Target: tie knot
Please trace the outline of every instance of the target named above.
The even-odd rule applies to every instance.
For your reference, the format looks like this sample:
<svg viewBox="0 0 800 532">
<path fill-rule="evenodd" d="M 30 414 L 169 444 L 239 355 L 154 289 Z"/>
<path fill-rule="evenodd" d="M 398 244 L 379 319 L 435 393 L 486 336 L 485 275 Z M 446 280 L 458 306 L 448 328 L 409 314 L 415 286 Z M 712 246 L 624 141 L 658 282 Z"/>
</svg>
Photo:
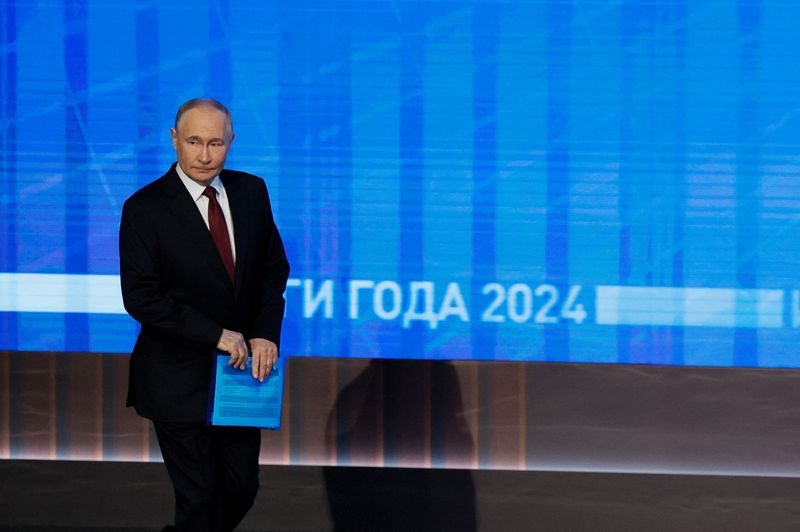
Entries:
<svg viewBox="0 0 800 532">
<path fill-rule="evenodd" d="M 215 200 L 217 195 L 217 190 L 212 186 L 208 186 L 203 190 L 203 195 L 207 197 L 211 200 Z"/>
</svg>

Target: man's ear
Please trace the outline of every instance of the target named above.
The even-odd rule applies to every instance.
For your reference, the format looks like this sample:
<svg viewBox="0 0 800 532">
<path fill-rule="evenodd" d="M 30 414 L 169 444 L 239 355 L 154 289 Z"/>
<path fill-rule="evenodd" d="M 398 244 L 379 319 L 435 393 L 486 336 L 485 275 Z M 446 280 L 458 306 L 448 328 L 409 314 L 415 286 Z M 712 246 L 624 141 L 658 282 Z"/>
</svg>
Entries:
<svg viewBox="0 0 800 532">
<path fill-rule="evenodd" d="M 178 141 L 178 138 L 176 129 L 174 128 L 170 128 L 170 134 L 172 139 L 173 147 L 177 152 Z"/>
</svg>

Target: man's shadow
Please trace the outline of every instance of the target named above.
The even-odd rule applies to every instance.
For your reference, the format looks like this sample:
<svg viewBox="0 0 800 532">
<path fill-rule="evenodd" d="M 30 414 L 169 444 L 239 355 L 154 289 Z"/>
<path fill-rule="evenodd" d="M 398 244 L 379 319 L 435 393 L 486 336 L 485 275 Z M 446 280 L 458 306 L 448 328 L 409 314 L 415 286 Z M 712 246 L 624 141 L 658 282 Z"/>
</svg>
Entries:
<svg viewBox="0 0 800 532">
<path fill-rule="evenodd" d="M 326 431 L 327 444 L 336 456 L 339 466 L 325 468 L 324 476 L 328 500 L 335 531 L 449 531 L 468 532 L 476 530 L 475 492 L 471 473 L 463 468 L 472 465 L 474 443 L 464 416 L 461 390 L 455 369 L 450 362 L 387 360 L 375 360 L 342 389 L 329 416 Z M 372 467 L 345 467 L 349 464 L 367 465 Z"/>
</svg>

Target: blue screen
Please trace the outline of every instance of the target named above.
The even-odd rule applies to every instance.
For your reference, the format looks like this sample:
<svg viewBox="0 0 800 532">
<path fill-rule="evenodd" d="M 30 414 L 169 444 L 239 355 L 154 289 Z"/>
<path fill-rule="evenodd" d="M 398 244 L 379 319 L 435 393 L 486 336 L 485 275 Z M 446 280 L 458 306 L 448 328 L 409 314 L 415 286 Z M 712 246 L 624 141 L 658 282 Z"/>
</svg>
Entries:
<svg viewBox="0 0 800 532">
<path fill-rule="evenodd" d="M 0 349 L 125 353 L 131 350 L 139 326 L 124 313 L 119 292 L 117 236 L 122 203 L 135 190 L 161 176 L 175 159 L 168 132 L 180 103 L 197 95 L 217 98 L 232 109 L 236 137 L 226 166 L 264 177 L 291 265 L 282 350 L 292 356 L 363 357 L 799 367 L 800 253 L 795 233 L 800 217 L 799 7 L 790 2 L 638 1 L 341 1 L 144 3 L 129 1 L 1 2 L 0 11 Z"/>
</svg>

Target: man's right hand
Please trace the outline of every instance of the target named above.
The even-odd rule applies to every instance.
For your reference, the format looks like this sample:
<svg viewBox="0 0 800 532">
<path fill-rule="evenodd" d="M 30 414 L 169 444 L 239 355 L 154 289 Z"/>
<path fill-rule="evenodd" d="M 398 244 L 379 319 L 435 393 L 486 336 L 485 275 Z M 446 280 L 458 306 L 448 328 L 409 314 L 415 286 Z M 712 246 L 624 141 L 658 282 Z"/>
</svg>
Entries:
<svg viewBox="0 0 800 532">
<path fill-rule="evenodd" d="M 248 357 L 248 352 L 247 345 L 242 334 L 224 328 L 217 344 L 217 348 L 230 354 L 229 364 L 238 369 L 244 370 Z"/>
</svg>

